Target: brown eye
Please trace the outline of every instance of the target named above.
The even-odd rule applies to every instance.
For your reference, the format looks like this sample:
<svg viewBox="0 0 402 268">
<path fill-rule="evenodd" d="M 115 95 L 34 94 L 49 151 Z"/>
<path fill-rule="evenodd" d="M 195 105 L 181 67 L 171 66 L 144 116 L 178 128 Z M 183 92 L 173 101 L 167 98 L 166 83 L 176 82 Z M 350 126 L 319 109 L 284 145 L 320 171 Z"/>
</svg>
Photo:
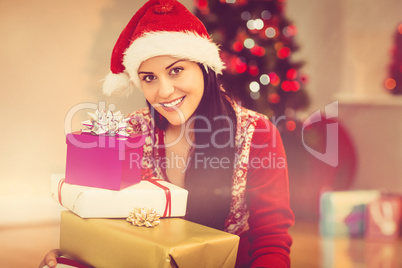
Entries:
<svg viewBox="0 0 402 268">
<path fill-rule="evenodd" d="M 157 78 L 153 75 L 147 75 L 143 76 L 142 80 L 148 83 L 149 83 L 156 79 Z"/>
<path fill-rule="evenodd" d="M 176 67 L 172 69 L 171 68 L 170 74 L 173 75 L 177 75 L 184 69 L 181 67 Z"/>
</svg>

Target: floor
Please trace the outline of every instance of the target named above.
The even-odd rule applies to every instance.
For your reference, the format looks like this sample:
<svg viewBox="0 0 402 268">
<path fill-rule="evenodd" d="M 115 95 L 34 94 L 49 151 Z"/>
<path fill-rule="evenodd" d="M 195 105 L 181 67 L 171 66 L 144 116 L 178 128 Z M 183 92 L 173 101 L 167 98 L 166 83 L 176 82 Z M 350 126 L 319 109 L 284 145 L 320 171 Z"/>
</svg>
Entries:
<svg viewBox="0 0 402 268">
<path fill-rule="evenodd" d="M 290 230 L 294 240 L 291 254 L 292 264 L 292 268 L 357 268 L 362 267 L 375 268 L 384 267 L 391 268 L 402 267 L 402 259 L 398 253 L 402 252 L 402 241 L 398 241 L 393 243 L 370 243 L 360 239 L 335 238 L 337 239 L 323 238 L 319 235 L 317 225 L 313 224 L 299 222 Z M 46 252 L 53 248 L 57 248 L 59 241 L 59 228 L 58 224 L 45 224 L 36 226 L 0 228 L 0 267 L 11 268 L 23 268 L 37 267 Z"/>
<path fill-rule="evenodd" d="M 14 227 L 0 227 L 0 267 L 9 268 L 19 268 L 24 267 L 28 268 L 33 267 L 37 268 L 46 253 L 51 249 L 58 248 L 59 240 L 59 224 L 45 224 L 27 227 L 18 226 Z"/>
<path fill-rule="evenodd" d="M 292 268 L 376 268 L 393 268 L 402 267 L 402 256 L 400 256 L 402 251 L 402 240 L 391 242 L 374 242 L 366 241 L 362 238 L 357 238 L 351 239 L 347 237 L 339 237 L 333 238 L 320 236 L 317 224 L 313 224 L 298 222 L 291 231 L 292 236 L 294 240 L 291 256 L 292 264 Z"/>
</svg>

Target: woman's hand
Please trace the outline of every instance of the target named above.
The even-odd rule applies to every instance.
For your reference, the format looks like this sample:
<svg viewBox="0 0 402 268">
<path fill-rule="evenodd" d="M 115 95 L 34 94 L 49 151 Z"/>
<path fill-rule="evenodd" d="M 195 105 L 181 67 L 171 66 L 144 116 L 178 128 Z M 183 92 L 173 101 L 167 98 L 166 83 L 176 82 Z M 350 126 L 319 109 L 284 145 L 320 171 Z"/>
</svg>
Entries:
<svg viewBox="0 0 402 268">
<path fill-rule="evenodd" d="M 44 258 L 40 264 L 39 267 L 40 268 L 44 267 L 46 265 L 51 268 L 52 268 L 56 267 L 57 263 L 57 262 L 56 258 L 60 257 L 61 253 L 60 253 L 59 249 L 54 249 L 52 250 L 46 254 Z"/>
</svg>

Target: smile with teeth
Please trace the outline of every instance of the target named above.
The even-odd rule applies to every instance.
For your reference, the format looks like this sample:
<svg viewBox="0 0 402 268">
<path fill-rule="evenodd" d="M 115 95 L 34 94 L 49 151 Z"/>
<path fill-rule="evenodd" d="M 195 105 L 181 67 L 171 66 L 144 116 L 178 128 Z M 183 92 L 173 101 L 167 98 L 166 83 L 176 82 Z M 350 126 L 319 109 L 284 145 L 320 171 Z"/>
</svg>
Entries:
<svg viewBox="0 0 402 268">
<path fill-rule="evenodd" d="M 168 103 L 162 103 L 160 104 L 164 107 L 168 107 L 167 108 L 173 107 L 179 104 L 184 100 L 185 96 L 181 97 L 183 98 L 180 98 Z"/>
</svg>

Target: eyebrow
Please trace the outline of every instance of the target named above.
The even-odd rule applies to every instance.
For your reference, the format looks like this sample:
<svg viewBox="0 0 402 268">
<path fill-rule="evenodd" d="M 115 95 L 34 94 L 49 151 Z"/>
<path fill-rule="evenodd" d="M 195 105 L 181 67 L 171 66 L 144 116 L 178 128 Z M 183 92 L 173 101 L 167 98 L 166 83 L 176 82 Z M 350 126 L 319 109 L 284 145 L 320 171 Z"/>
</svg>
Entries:
<svg viewBox="0 0 402 268">
<path fill-rule="evenodd" d="M 175 64 L 179 62 L 183 61 L 185 60 L 178 60 L 174 62 L 165 68 L 166 70 L 170 68 L 175 65 Z M 148 72 L 140 71 L 142 72 L 138 72 L 138 74 L 153 74 L 153 72 Z"/>
<path fill-rule="evenodd" d="M 177 60 L 177 61 L 171 64 L 165 68 L 166 70 L 170 68 L 175 65 L 175 64 L 179 62 L 183 61 L 185 60 Z"/>
</svg>

